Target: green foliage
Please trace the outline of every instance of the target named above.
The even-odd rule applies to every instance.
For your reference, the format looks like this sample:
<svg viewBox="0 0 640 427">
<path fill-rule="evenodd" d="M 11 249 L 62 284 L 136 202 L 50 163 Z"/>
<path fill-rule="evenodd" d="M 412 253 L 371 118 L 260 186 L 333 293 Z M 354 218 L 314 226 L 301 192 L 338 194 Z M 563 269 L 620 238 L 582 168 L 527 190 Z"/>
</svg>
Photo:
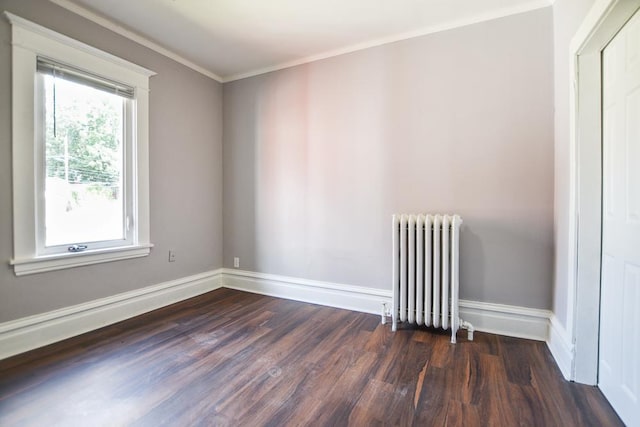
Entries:
<svg viewBox="0 0 640 427">
<path fill-rule="evenodd" d="M 74 83 L 57 80 L 50 77 L 46 81 L 46 156 L 47 176 L 65 179 L 65 142 L 68 150 L 68 182 L 83 183 L 101 183 L 108 186 L 119 185 L 122 160 L 122 151 L 121 147 L 123 102 L 121 98 Z"/>
</svg>

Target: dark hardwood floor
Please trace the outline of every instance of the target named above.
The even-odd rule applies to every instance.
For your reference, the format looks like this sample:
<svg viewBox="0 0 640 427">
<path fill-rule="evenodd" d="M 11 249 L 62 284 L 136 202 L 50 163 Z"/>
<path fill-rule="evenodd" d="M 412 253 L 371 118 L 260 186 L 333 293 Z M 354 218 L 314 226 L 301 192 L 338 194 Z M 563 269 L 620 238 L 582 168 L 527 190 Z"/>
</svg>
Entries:
<svg viewBox="0 0 640 427">
<path fill-rule="evenodd" d="M 622 424 L 597 388 L 564 381 L 544 343 L 480 333 L 476 333 L 474 342 L 467 342 L 465 333 L 459 333 L 459 343 L 451 346 L 447 333 L 406 327 L 395 333 L 376 316 L 222 289 L 165 308 L 0 362 L 0 425 L 161 426 L 355 425 L 488 426 L 613 426 Z"/>
</svg>

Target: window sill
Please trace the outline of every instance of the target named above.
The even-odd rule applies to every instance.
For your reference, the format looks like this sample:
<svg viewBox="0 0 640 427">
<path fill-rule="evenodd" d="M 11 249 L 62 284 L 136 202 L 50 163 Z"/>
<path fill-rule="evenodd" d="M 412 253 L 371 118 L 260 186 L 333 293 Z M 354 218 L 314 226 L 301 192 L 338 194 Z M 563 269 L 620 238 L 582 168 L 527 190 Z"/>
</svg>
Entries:
<svg viewBox="0 0 640 427">
<path fill-rule="evenodd" d="M 27 259 L 10 260 L 10 264 L 13 265 L 16 276 L 19 276 L 44 272 L 64 269 L 94 264 L 141 257 L 148 256 L 153 246 L 152 244 L 141 245 L 95 250 L 78 253 L 60 254 L 36 257 Z"/>
</svg>

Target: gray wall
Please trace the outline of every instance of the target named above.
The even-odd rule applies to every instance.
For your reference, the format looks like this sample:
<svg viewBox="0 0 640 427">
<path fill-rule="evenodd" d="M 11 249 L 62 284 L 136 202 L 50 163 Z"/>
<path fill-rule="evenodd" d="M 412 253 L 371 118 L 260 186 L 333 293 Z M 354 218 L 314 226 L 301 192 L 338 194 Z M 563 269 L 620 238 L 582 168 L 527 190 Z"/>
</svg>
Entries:
<svg viewBox="0 0 640 427">
<path fill-rule="evenodd" d="M 541 308 L 551 308 L 553 264 L 553 21 L 551 8 L 544 9 L 361 51 L 231 83 L 224 84 L 224 267 L 233 267 L 233 257 L 239 257 L 241 269 L 390 290 L 390 219 L 393 212 L 455 212 L 463 215 L 461 297 L 466 299 Z"/>
<path fill-rule="evenodd" d="M 569 218 L 570 186 L 569 106 L 570 94 L 570 41 L 595 0 L 556 0 L 553 7 L 554 55 L 555 116 L 554 175 L 555 179 L 554 212 L 555 265 L 554 278 L 553 311 L 560 322 L 565 328 L 571 329 L 567 322 L 569 290 L 568 273 L 568 251 L 570 243 L 568 237 Z"/>
<path fill-rule="evenodd" d="M 17 278 L 8 264 L 12 254 L 12 221 L 10 73 L 10 26 L 3 15 L 0 19 L 0 261 L 0 322 L 6 321 L 124 292 L 220 267 L 222 260 L 222 85 L 169 59 L 43 0 L 2 0 L 0 4 L 0 11 L 5 10 L 143 66 L 157 72 L 150 82 L 150 171 L 151 239 L 155 246 L 149 257 L 39 274 Z M 177 262 L 168 264 L 167 257 L 170 247 L 177 252 Z"/>
<path fill-rule="evenodd" d="M 224 85 L 219 84 L 179 64 L 43 0 L 0 0 L 0 10 L 6 10 L 158 72 L 151 80 L 150 138 L 151 184 L 151 237 L 155 247 L 149 257 L 16 278 L 6 261 L 0 267 L 0 323 L 221 267 L 224 211 L 224 266 L 232 268 L 234 255 L 241 258 L 241 269 L 389 289 L 390 215 L 395 212 L 458 212 L 465 219 L 462 235 L 462 298 L 548 309 L 551 305 L 553 244 L 553 20 L 550 8 L 370 49 Z M 10 27 L 3 18 L 0 22 L 0 260 L 12 257 L 12 215 L 10 113 Z M 176 249 L 178 262 L 167 263 L 167 250 Z M 223 116 L 224 120 L 224 181 L 223 175 Z"/>
</svg>

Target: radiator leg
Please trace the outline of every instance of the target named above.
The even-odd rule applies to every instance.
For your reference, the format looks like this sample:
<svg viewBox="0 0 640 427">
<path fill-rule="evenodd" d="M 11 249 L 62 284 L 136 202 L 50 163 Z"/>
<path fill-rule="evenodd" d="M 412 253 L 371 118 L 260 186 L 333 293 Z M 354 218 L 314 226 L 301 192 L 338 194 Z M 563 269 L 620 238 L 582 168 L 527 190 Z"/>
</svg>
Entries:
<svg viewBox="0 0 640 427">
<path fill-rule="evenodd" d="M 468 322 L 461 319 L 460 322 L 460 326 L 462 329 L 466 329 L 468 334 L 468 340 L 473 342 L 473 338 L 474 328 L 472 324 Z"/>
<path fill-rule="evenodd" d="M 397 329 L 397 316 L 396 314 L 392 314 L 392 330 L 394 333 Z"/>
<path fill-rule="evenodd" d="M 384 325 L 387 323 L 387 310 L 386 303 L 382 303 L 381 320 L 381 324 Z"/>
</svg>

